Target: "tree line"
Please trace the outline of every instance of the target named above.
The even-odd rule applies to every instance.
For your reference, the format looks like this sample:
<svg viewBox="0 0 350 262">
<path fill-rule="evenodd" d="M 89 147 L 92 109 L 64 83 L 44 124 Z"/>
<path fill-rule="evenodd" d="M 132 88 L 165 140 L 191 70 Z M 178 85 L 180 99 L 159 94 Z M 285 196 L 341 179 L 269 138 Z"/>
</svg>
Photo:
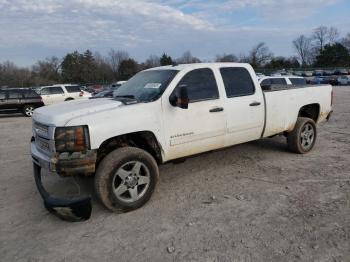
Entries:
<svg viewBox="0 0 350 262">
<path fill-rule="evenodd" d="M 164 52 L 161 56 L 153 55 L 140 64 L 125 51 L 112 49 L 104 56 L 97 52 L 93 53 L 90 49 L 82 53 L 76 51 L 66 54 L 62 59 L 54 56 L 38 61 L 31 67 L 19 67 L 9 61 L 0 63 L 0 86 L 19 87 L 48 85 L 61 82 L 69 83 L 90 84 L 106 84 L 121 80 L 127 80 L 139 71 L 149 68 L 166 65 L 210 62 L 212 61 L 202 61 L 198 58 L 192 55 L 190 51 L 186 51 L 181 57 L 175 59 Z M 280 69 L 296 68 L 319 67 L 350 67 L 350 33 L 341 39 L 337 29 L 333 27 L 320 26 L 314 30 L 310 36 L 301 35 L 293 41 L 292 45 L 296 53 L 296 56 L 288 57 L 278 56 L 274 56 L 266 44 L 262 42 L 252 47 L 248 53 L 237 56 L 233 54 L 222 54 L 215 57 L 214 61 L 219 62 L 244 62 L 249 63 L 255 68 Z"/>
</svg>

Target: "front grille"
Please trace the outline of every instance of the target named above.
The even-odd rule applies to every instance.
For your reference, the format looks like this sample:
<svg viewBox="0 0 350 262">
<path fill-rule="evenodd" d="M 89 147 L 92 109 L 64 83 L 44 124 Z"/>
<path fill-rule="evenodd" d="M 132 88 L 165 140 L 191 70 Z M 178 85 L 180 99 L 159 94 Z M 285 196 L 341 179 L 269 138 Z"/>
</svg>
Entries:
<svg viewBox="0 0 350 262">
<path fill-rule="evenodd" d="M 49 127 L 40 123 L 36 122 L 34 122 L 33 125 L 33 127 L 35 134 L 39 135 L 46 138 L 49 138 Z"/>
<path fill-rule="evenodd" d="M 39 136 L 36 136 L 35 142 L 37 147 L 38 148 L 44 151 L 49 152 L 50 152 L 50 144 L 48 139 L 45 139 Z"/>
</svg>

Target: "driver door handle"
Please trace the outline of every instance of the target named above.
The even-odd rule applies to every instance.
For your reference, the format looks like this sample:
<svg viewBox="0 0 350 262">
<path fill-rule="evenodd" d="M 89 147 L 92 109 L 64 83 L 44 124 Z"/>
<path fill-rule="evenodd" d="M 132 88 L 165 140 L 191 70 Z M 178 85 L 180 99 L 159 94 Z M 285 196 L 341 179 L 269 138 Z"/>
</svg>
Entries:
<svg viewBox="0 0 350 262">
<path fill-rule="evenodd" d="M 257 106 L 262 105 L 260 104 L 262 103 L 258 102 L 255 101 L 251 103 L 250 106 Z"/>
<path fill-rule="evenodd" d="M 212 108 L 212 109 L 208 111 L 211 113 L 221 112 L 225 110 L 224 109 L 223 107 L 214 107 L 216 108 Z"/>
</svg>

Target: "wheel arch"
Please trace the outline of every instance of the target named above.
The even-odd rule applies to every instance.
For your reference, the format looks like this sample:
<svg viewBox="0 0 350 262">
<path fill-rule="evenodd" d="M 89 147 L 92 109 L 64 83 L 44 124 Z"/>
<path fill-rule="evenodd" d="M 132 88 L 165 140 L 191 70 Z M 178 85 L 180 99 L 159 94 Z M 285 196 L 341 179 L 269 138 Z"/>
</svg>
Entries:
<svg viewBox="0 0 350 262">
<path fill-rule="evenodd" d="M 159 164 L 163 162 L 162 153 L 162 149 L 160 144 L 155 135 L 152 131 L 140 131 L 136 132 L 128 133 L 109 138 L 100 144 L 97 153 L 97 164 L 109 153 L 114 150 L 118 148 L 130 146 L 139 148 L 144 150 L 153 156 L 157 163 Z"/>
<path fill-rule="evenodd" d="M 316 124 L 319 118 L 320 112 L 320 106 L 318 103 L 314 103 L 312 104 L 305 105 L 299 109 L 298 117 L 305 117 L 313 119 Z"/>
</svg>

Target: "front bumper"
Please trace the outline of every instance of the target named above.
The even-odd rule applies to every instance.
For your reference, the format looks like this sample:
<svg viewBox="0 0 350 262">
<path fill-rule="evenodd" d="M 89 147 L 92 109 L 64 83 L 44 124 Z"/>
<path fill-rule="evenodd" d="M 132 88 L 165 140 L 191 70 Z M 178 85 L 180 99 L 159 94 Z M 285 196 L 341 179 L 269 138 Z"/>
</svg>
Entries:
<svg viewBox="0 0 350 262">
<path fill-rule="evenodd" d="M 85 173 L 87 169 L 89 174 L 95 170 L 91 166 L 93 162 L 95 167 L 96 155 L 93 151 L 88 153 L 88 157 L 83 157 L 86 155 L 78 154 L 73 155 L 74 153 L 69 156 L 65 155 L 51 158 L 39 151 L 36 147 L 34 141 L 31 144 L 31 151 L 34 170 L 34 176 L 36 185 L 40 194 L 44 201 L 44 205 L 48 211 L 54 214 L 64 220 L 74 222 L 87 220 L 90 218 L 92 209 L 91 198 L 90 196 L 80 196 L 72 198 L 55 197 L 50 195 L 45 189 L 42 183 L 41 176 L 41 168 L 55 172 L 59 172 L 59 175 L 68 176 Z M 86 164 L 90 162 L 90 166 Z"/>
<path fill-rule="evenodd" d="M 41 175 L 41 167 L 34 163 L 33 163 L 35 183 L 41 196 L 43 199 L 45 208 L 50 212 L 54 214 L 60 218 L 67 221 L 76 222 L 88 220 L 91 216 L 92 207 L 91 200 L 91 196 L 83 196 L 69 199 L 63 198 L 54 197 L 49 194 L 45 189 L 42 184 Z"/>
<path fill-rule="evenodd" d="M 38 150 L 35 144 L 35 142 L 31 142 L 31 149 L 32 161 L 41 167 L 49 170 L 52 172 L 57 172 L 60 176 L 65 176 L 84 175 L 87 176 L 95 174 L 95 170 L 97 155 L 96 151 L 92 150 L 85 152 L 87 153 L 75 152 L 70 154 L 68 153 L 55 154 L 53 157 L 50 157 Z"/>
</svg>

